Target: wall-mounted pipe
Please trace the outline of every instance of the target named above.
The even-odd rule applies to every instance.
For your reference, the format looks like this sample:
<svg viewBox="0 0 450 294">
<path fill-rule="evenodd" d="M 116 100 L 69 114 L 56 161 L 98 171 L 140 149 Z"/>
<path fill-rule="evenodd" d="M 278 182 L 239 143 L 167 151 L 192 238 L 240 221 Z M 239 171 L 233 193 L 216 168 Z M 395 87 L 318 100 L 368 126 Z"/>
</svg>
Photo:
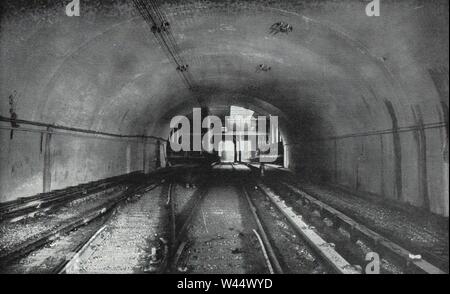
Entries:
<svg viewBox="0 0 450 294">
<path fill-rule="evenodd" d="M 158 137 L 154 136 L 142 135 L 126 135 L 95 131 L 91 130 L 84 129 L 64 126 L 60 125 L 38 122 L 26 120 L 17 120 L 19 119 L 14 120 L 10 118 L 6 117 L 0 116 L 0 121 L 3 122 L 13 123 L 14 122 L 19 125 L 27 125 L 41 127 L 45 127 L 45 130 L 33 130 L 42 133 L 55 133 L 53 130 L 62 130 L 71 132 L 87 134 L 117 138 L 125 138 L 123 139 L 132 138 L 138 138 L 143 139 L 141 138 L 157 140 L 168 142 L 168 140 Z M 22 127 L 15 128 L 15 127 L 10 126 L 8 127 L 1 127 L 1 129 L 5 129 L 21 131 Z M 27 131 L 34 131 L 31 129 L 27 129 Z M 47 130 L 52 129 L 52 131 Z"/>
<path fill-rule="evenodd" d="M 381 135 L 389 134 L 393 134 L 417 131 L 420 130 L 434 129 L 441 128 L 448 128 L 448 123 L 444 122 L 438 122 L 434 123 L 423 124 L 422 126 L 418 125 L 409 126 L 405 127 L 400 127 L 396 129 L 390 129 L 366 132 L 349 134 L 337 136 L 330 136 L 312 140 L 306 142 L 314 142 L 327 141 L 343 139 L 352 138 L 365 137 Z M 295 145 L 304 144 L 304 141 L 300 142 L 296 141 L 298 142 L 286 143 L 286 145 Z"/>
<path fill-rule="evenodd" d="M 42 138 L 47 134 L 51 134 L 61 136 L 67 136 L 73 138 L 80 138 L 95 139 L 115 141 L 124 141 L 126 142 L 131 141 L 140 142 L 143 137 L 131 138 L 122 138 L 106 136 L 91 134 L 76 133 L 65 131 L 54 131 L 56 130 L 49 131 L 46 129 L 40 129 L 29 127 L 31 128 L 23 127 L 16 128 L 9 126 L 0 126 L 0 131 L 4 130 L 16 132 L 24 132 L 40 134 Z M 152 143 L 152 144 L 156 144 L 156 141 Z M 43 140 L 40 141 L 43 142 Z"/>
</svg>

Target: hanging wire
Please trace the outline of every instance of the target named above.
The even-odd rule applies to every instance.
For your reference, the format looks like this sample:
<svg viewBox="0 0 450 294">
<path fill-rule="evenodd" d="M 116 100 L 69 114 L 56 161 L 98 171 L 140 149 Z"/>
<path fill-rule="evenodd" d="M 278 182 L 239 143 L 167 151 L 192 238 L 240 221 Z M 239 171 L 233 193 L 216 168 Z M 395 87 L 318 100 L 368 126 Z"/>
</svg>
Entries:
<svg viewBox="0 0 450 294">
<path fill-rule="evenodd" d="M 174 64 L 178 73 L 188 88 L 193 91 L 194 87 L 193 78 L 188 69 L 188 66 L 179 53 L 181 51 L 176 42 L 171 29 L 170 24 L 164 14 L 160 10 L 157 4 L 152 0 L 132 0 L 135 6 L 155 36 L 159 45 L 160 45 L 166 55 Z"/>
</svg>

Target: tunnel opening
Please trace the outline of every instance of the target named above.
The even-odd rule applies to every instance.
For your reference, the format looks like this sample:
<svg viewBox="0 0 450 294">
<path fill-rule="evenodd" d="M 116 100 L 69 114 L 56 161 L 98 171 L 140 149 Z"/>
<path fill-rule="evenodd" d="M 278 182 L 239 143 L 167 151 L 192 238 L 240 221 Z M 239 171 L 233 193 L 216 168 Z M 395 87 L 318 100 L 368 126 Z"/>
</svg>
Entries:
<svg viewBox="0 0 450 294">
<path fill-rule="evenodd" d="M 186 117 L 177 116 L 173 119 L 178 121 L 173 126 L 169 133 L 169 143 L 167 147 L 168 159 L 173 164 L 184 162 L 209 161 L 270 163 L 274 165 L 283 166 L 287 163 L 284 157 L 284 153 L 286 149 L 278 121 L 278 117 L 270 114 L 264 115 L 259 114 L 252 110 L 239 106 L 231 105 L 224 110 L 224 108 L 211 107 L 194 110 Z M 201 149 L 192 150 L 195 145 L 199 148 L 200 143 L 194 140 L 201 140 Z M 212 125 L 208 125 L 212 120 L 216 121 Z M 201 118 L 202 113 L 207 117 Z M 209 143 L 205 144 L 205 138 Z M 183 143 L 183 139 L 189 141 Z"/>
</svg>

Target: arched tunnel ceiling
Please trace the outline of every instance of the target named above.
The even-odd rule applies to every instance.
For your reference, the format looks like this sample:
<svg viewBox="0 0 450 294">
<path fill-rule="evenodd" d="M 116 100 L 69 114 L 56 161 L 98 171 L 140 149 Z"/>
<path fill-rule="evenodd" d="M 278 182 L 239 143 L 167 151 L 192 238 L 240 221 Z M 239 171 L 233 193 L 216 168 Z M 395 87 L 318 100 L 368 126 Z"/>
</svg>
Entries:
<svg viewBox="0 0 450 294">
<path fill-rule="evenodd" d="M 195 91 L 188 90 L 143 20 L 134 9 L 131 1 L 112 1 L 83 1 L 82 16 L 71 18 L 65 16 L 63 3 L 49 4 L 16 11 L 10 7 L 19 6 L 21 1 L 7 1 L 8 13 L 2 17 L 2 67 L 1 90 L 3 98 L 16 89 L 20 96 L 17 112 L 20 118 L 125 134 L 159 134 L 171 115 L 196 105 L 196 98 L 203 97 L 211 107 L 232 103 L 270 113 L 280 112 L 293 127 L 313 129 L 324 136 L 390 128 L 391 120 L 385 105 L 385 99 L 394 104 L 400 125 L 413 124 L 411 105 L 421 105 L 426 122 L 438 121 L 440 98 L 427 71 L 448 65 L 448 1 L 433 1 L 432 5 L 421 5 L 422 1 L 383 1 L 382 18 L 370 18 L 365 15 L 365 2 L 357 1 L 198 1 L 161 1 L 160 9 L 166 14 L 183 57 L 188 64 L 196 86 Z M 294 31 L 289 34 L 269 35 L 269 27 L 280 19 L 293 25 Z M 255 72 L 256 66 L 263 63 L 273 68 L 268 72 Z M 8 116 L 7 101 L 1 100 L 1 115 Z"/>
</svg>

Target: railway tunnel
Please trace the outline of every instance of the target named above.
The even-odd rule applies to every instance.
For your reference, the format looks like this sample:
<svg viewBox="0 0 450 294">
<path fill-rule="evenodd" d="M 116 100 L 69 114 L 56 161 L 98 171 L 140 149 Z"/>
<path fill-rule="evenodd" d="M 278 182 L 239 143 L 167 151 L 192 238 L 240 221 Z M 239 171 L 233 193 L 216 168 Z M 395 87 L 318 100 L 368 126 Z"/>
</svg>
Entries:
<svg viewBox="0 0 450 294">
<path fill-rule="evenodd" d="M 448 1 L 380 1 L 380 16 L 367 16 L 368 1 L 265 1 L 259 0 L 237 1 L 118 0 L 98 1 L 3 1 L 1 18 L 0 156 L 1 272 L 74 272 L 74 259 L 66 257 L 75 251 L 85 272 L 116 272 L 169 271 L 203 273 L 333 273 L 364 273 L 367 253 L 380 255 L 382 273 L 448 273 L 448 94 Z M 213 116 L 223 123 L 220 139 L 227 135 L 226 118 L 264 118 L 268 126 L 261 133 L 259 121 L 254 131 L 277 152 L 268 157 L 258 150 L 246 151 L 249 135 L 234 131 L 215 153 L 198 150 L 174 150 L 174 117 L 187 117 L 190 147 L 206 135 L 203 118 Z M 141 238 L 140 250 L 125 249 L 127 242 Z M 116 229 L 127 222 L 133 229 Z M 255 246 L 268 254 L 250 252 Z M 104 261 L 96 264 L 88 260 L 97 257 Z M 115 252 L 106 244 L 118 244 Z M 54 234 L 64 235 L 55 241 Z"/>
</svg>

